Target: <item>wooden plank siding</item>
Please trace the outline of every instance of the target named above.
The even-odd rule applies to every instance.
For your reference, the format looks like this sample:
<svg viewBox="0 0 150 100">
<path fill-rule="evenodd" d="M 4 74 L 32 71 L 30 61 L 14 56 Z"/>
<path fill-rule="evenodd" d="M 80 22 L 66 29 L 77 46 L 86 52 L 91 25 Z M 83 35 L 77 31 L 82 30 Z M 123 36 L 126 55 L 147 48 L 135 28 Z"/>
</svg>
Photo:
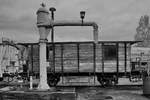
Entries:
<svg viewBox="0 0 150 100">
<path fill-rule="evenodd" d="M 52 45 L 51 43 L 47 44 L 47 52 L 48 56 L 47 57 L 48 59 L 46 60 L 50 63 L 47 66 L 49 72 L 51 66 L 53 65 L 53 58 L 55 58 L 55 72 L 76 72 L 74 73 L 83 72 L 93 72 L 95 71 L 96 73 L 103 72 L 103 64 L 104 66 L 104 72 L 116 72 L 117 70 L 117 58 L 112 60 L 105 60 L 104 58 L 104 54 L 105 50 L 103 46 L 108 45 L 113 45 L 117 47 L 116 44 L 118 44 L 118 47 L 116 52 L 118 59 L 118 71 L 121 72 L 131 71 L 130 70 L 131 45 L 135 41 L 117 42 L 113 42 L 109 41 L 111 42 L 100 42 L 97 44 L 96 44 L 94 48 L 93 42 L 67 42 L 69 43 L 61 42 L 55 43 L 55 57 L 53 57 L 53 50 Z M 39 45 L 37 44 L 35 44 L 31 46 L 33 51 L 32 54 L 33 58 L 32 59 L 33 61 L 32 68 L 34 72 L 38 72 L 39 70 Z"/>
</svg>

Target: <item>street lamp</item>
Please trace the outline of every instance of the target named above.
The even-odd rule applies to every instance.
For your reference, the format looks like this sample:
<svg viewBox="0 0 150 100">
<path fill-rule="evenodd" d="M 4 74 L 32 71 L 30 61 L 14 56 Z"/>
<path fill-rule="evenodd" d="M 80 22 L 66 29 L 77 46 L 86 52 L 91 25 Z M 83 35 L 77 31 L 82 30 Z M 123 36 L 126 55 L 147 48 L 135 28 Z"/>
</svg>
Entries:
<svg viewBox="0 0 150 100">
<path fill-rule="evenodd" d="M 49 11 L 51 11 L 51 19 L 54 20 L 54 11 L 55 11 L 57 10 L 53 7 L 49 8 Z"/>
<path fill-rule="evenodd" d="M 52 66 L 53 66 L 52 68 L 55 72 L 55 58 L 54 60 L 55 54 L 54 41 L 54 27 L 52 25 L 51 32 L 51 39 L 53 51 L 53 62 Z M 49 8 L 50 13 L 51 11 L 51 20 L 54 21 L 54 12 L 57 10 L 53 7 L 51 7 L 52 8 Z"/>
<path fill-rule="evenodd" d="M 53 7 L 49 8 L 49 11 L 51 11 L 51 18 L 53 22 L 54 20 L 54 12 L 57 10 Z M 52 26 L 51 37 L 51 41 L 53 44 L 54 40 L 54 30 Z"/>
<path fill-rule="evenodd" d="M 80 18 L 82 19 L 82 23 L 83 25 L 83 20 L 85 16 L 85 11 L 80 11 Z"/>
<path fill-rule="evenodd" d="M 51 11 L 51 18 L 53 22 L 54 20 L 54 12 L 57 10 L 53 7 L 49 8 L 49 11 Z M 54 30 L 52 26 L 51 37 L 51 41 L 53 44 L 54 40 Z"/>
</svg>

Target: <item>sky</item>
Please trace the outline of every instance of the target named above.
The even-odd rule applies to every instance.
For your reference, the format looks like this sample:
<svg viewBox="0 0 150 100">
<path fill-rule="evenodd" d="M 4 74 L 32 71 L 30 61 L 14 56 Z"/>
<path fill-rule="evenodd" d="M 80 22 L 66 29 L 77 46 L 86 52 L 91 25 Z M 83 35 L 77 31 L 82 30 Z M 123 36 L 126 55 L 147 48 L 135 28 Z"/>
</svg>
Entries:
<svg viewBox="0 0 150 100">
<path fill-rule="evenodd" d="M 99 40 L 115 41 L 124 40 L 122 41 L 134 40 L 134 36 L 136 33 L 136 29 L 138 25 L 139 20 L 141 16 L 146 15 L 150 16 L 150 0 L 0 0 L 0 36 L 9 38 L 18 42 L 38 42 L 39 40 L 39 35 L 38 30 L 36 26 L 36 12 L 39 8 L 42 2 L 46 4 L 46 8 L 48 9 L 51 7 L 55 7 L 56 9 L 55 16 L 55 20 L 80 20 L 80 11 L 82 10 L 86 11 L 85 17 L 84 21 L 92 21 L 96 22 L 99 26 Z M 93 40 L 93 29 L 90 27 L 79 26 L 81 27 L 55 27 L 54 30 L 55 37 L 55 41 L 89 41 Z M 51 41 L 50 36 L 49 34 L 48 39 L 50 41 Z"/>
</svg>

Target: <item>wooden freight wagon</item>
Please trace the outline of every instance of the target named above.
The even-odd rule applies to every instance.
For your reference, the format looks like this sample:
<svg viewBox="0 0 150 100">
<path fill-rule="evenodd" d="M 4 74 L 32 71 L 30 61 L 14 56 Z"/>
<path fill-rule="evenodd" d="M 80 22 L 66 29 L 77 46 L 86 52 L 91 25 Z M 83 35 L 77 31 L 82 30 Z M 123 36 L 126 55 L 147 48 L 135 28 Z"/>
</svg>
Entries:
<svg viewBox="0 0 150 100">
<path fill-rule="evenodd" d="M 100 41 L 96 44 L 92 42 L 55 42 L 54 44 L 48 43 L 47 44 L 47 65 L 48 77 L 48 81 L 50 85 L 55 85 L 60 81 L 60 77 L 75 76 L 96 76 L 98 81 L 103 85 L 108 84 L 113 84 L 111 83 L 117 84 L 118 82 L 118 78 L 123 76 L 130 77 L 131 67 L 130 69 L 131 51 L 131 45 L 137 42 L 135 41 Z M 30 52 L 29 63 L 28 63 L 30 67 L 29 70 L 33 73 L 39 75 L 39 45 L 37 44 L 26 44 L 29 48 Z"/>
</svg>

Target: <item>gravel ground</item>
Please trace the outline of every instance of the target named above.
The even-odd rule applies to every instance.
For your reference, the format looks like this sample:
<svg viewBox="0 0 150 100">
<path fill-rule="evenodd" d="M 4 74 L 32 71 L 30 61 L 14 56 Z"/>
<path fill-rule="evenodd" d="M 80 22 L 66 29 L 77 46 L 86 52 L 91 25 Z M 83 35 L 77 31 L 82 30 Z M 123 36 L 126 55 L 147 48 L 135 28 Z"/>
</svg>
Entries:
<svg viewBox="0 0 150 100">
<path fill-rule="evenodd" d="M 54 98 L 50 98 L 52 97 L 47 95 L 42 96 L 42 99 L 40 95 L 38 99 L 38 100 L 146 100 L 150 100 L 150 98 L 143 96 L 143 91 L 141 86 L 133 86 L 129 85 L 131 86 L 122 86 L 112 87 L 114 88 L 110 87 L 105 88 L 99 87 L 76 87 L 76 89 L 73 88 L 75 92 L 76 90 L 77 96 L 77 98 L 70 96 L 65 96 L 64 94 L 60 96 L 59 95 L 59 99 L 58 98 L 57 99 L 58 95 L 54 96 Z M 32 99 L 26 99 L 25 98 L 26 97 L 28 96 L 22 97 L 24 98 L 24 99 L 22 99 L 23 100 L 25 99 L 25 100 L 33 100 L 33 96 L 35 94 L 31 94 L 31 91 L 30 94 L 32 98 Z M 34 100 L 37 100 L 37 98 L 34 97 Z M 1 100 L 9 100 L 7 99 L 0 99 Z M 13 99 L 8 99 L 11 100 L 15 100 Z M 61 87 L 62 89 L 65 87 Z M 7 90 L 7 88 L 4 89 Z"/>
<path fill-rule="evenodd" d="M 143 93 L 141 88 L 137 87 L 138 88 L 132 88 L 134 89 L 129 88 L 125 89 L 127 88 L 120 88 L 122 89 L 118 88 L 106 88 L 94 87 L 90 88 L 92 87 L 88 88 L 77 89 L 78 93 L 78 95 L 77 100 L 150 100 L 150 98 L 143 96 L 142 93 Z M 111 98 L 113 99 L 110 99 Z"/>
</svg>

